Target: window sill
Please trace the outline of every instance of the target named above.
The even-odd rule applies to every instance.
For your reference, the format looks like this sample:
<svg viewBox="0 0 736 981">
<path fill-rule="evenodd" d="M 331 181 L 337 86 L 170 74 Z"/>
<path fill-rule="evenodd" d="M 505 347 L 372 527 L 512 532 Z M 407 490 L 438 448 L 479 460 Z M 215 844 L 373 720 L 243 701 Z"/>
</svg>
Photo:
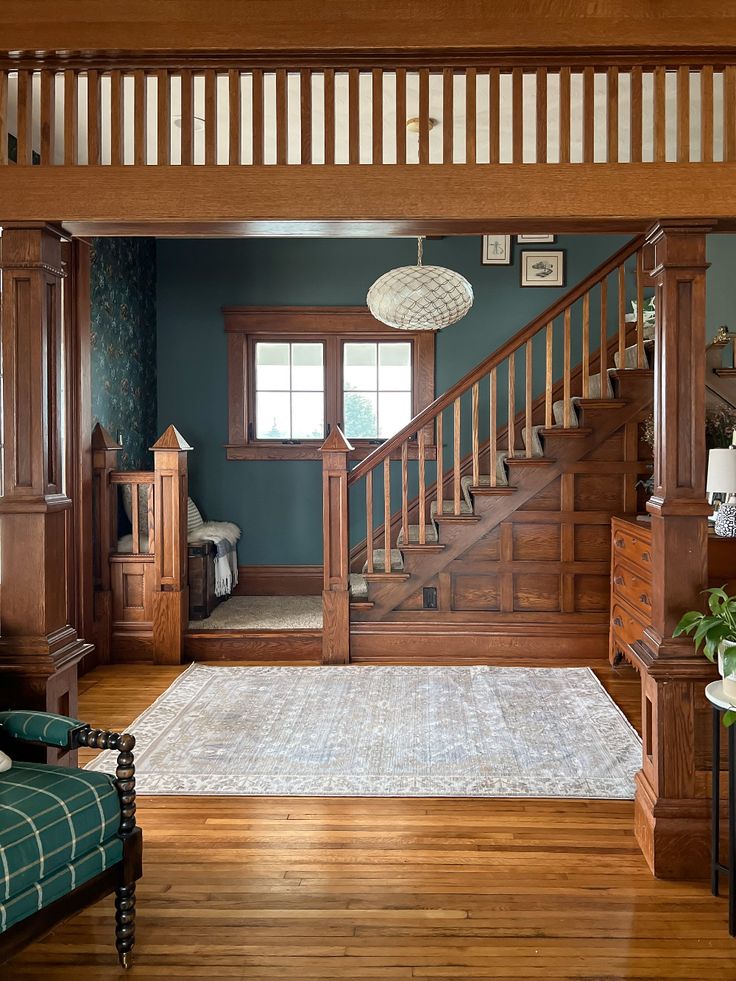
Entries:
<svg viewBox="0 0 736 981">
<path fill-rule="evenodd" d="M 264 443 L 234 444 L 225 444 L 226 460 L 322 460 L 322 455 L 320 451 L 321 443 L 283 444 L 262 442 Z M 362 461 L 383 444 L 356 441 L 353 452 L 350 453 L 350 461 Z M 436 447 L 432 445 L 425 445 L 425 460 L 436 460 Z M 417 443 L 409 443 L 408 459 L 417 459 L 419 454 Z M 401 460 L 401 452 L 396 452 L 390 457 L 395 460 Z"/>
</svg>

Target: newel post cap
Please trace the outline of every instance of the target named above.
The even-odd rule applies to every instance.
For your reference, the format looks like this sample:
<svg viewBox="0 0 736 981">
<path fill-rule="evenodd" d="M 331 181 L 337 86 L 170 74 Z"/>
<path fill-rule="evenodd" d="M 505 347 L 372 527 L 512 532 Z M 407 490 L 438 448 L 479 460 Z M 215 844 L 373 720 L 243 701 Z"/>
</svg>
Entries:
<svg viewBox="0 0 736 981">
<path fill-rule="evenodd" d="M 346 438 L 339 426 L 334 426 L 320 448 L 320 453 L 340 452 L 347 453 L 352 452 L 354 448 Z"/>
<path fill-rule="evenodd" d="M 91 445 L 93 450 L 114 451 L 119 452 L 122 448 L 120 444 L 115 440 L 106 428 L 97 422 L 93 429 L 91 439 Z"/>
<path fill-rule="evenodd" d="M 152 452 L 161 451 L 172 451 L 187 452 L 193 449 L 187 442 L 173 424 L 168 426 L 164 432 L 154 444 L 149 448 Z"/>
</svg>

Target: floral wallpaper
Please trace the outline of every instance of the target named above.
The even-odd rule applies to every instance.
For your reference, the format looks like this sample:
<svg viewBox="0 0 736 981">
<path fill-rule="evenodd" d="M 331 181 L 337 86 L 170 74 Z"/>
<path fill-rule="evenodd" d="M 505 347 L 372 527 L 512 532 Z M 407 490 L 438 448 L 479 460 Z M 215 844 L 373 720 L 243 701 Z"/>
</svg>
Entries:
<svg viewBox="0 0 736 981">
<path fill-rule="evenodd" d="M 155 241 L 151 239 L 101 238 L 93 241 L 91 268 L 91 376 L 93 425 L 98 421 L 115 437 L 122 436 L 123 451 L 119 457 L 121 469 L 151 469 L 152 459 L 148 449 L 157 438 L 156 319 L 156 260 Z"/>
</svg>

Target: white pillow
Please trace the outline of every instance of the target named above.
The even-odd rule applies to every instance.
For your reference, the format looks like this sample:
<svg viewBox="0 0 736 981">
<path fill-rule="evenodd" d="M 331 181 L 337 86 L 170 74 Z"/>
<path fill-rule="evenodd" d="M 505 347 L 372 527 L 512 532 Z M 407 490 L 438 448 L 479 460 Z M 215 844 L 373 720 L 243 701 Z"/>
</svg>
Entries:
<svg viewBox="0 0 736 981">
<path fill-rule="evenodd" d="M 12 759 L 0 750 L 0 773 L 8 771 L 12 765 Z"/>
<path fill-rule="evenodd" d="M 201 514 L 190 496 L 188 499 L 188 532 L 190 533 L 204 524 Z"/>
</svg>

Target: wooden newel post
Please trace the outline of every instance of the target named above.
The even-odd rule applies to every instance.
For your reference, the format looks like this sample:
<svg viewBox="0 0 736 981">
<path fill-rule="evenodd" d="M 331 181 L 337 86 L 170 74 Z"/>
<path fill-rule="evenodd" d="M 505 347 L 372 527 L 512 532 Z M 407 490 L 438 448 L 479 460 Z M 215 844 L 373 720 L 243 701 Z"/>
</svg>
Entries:
<svg viewBox="0 0 736 981">
<path fill-rule="evenodd" d="M 321 448 L 323 464 L 323 511 L 324 577 L 322 597 L 323 601 L 323 633 L 322 664 L 348 664 L 350 659 L 349 528 L 348 497 L 348 457 L 353 448 L 339 428 L 335 426 Z"/>
<path fill-rule="evenodd" d="M 188 620 L 187 535 L 187 500 L 188 496 L 187 453 L 192 449 L 172 424 L 151 448 L 154 455 L 154 525 L 155 587 L 153 611 L 153 644 L 154 664 L 180 664 L 183 656 L 183 636 Z"/>
<path fill-rule="evenodd" d="M 121 447 L 98 421 L 92 433 L 92 496 L 95 519 L 93 550 L 94 600 L 93 605 L 94 639 L 99 663 L 107 664 L 110 660 L 112 619 L 112 599 L 109 556 L 117 539 L 117 512 L 115 491 L 110 482 L 110 475 L 118 469 L 118 457 Z"/>
<path fill-rule="evenodd" d="M 651 625 L 636 648 L 642 676 L 643 762 L 636 784 L 635 835 L 654 874 L 666 878 L 702 878 L 708 875 L 709 833 L 708 769 L 710 765 L 710 719 L 703 688 L 716 674 L 704 657 L 695 655 L 692 638 L 672 636 L 675 627 L 685 610 L 703 607 L 702 591 L 707 584 L 707 515 L 710 510 L 705 497 L 705 289 L 707 228 L 695 222 L 658 223 L 648 235 L 644 259 L 656 290 L 656 321 L 654 387 L 655 452 L 654 493 L 647 507 L 651 516 L 653 579 Z"/>
</svg>

